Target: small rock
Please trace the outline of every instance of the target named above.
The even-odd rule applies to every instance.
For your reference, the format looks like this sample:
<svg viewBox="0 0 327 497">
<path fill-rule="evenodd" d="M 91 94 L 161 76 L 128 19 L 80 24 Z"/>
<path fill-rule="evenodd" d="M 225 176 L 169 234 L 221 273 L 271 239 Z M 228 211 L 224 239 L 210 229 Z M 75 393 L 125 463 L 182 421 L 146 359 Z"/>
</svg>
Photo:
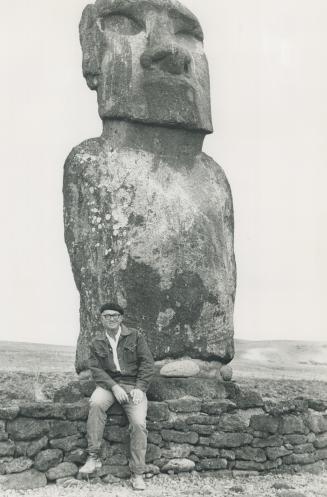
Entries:
<svg viewBox="0 0 327 497">
<path fill-rule="evenodd" d="M 229 488 L 230 491 L 234 493 L 244 493 L 244 488 L 241 486 L 233 486 Z"/>
<path fill-rule="evenodd" d="M 166 377 L 190 377 L 195 376 L 201 371 L 198 365 L 195 361 L 189 360 L 180 360 L 178 361 L 174 361 L 167 364 L 162 367 L 160 371 L 160 375 Z"/>
<path fill-rule="evenodd" d="M 111 484 L 120 483 L 120 479 L 113 475 L 109 474 L 105 477 L 104 477 L 102 481 L 107 484 Z"/>
<path fill-rule="evenodd" d="M 57 480 L 57 479 L 66 477 L 70 476 L 74 476 L 78 473 L 78 469 L 76 465 L 73 463 L 67 462 L 63 462 L 54 467 L 49 469 L 46 474 L 47 478 L 50 480 Z"/>
<path fill-rule="evenodd" d="M 48 470 L 52 467 L 57 465 L 62 461 L 63 455 L 62 450 L 58 449 L 47 449 L 38 453 L 35 459 L 34 465 L 36 469 L 37 469 L 44 472 Z"/>
<path fill-rule="evenodd" d="M 304 494 L 296 491 L 291 491 L 285 490 L 287 491 L 283 491 L 279 493 L 278 492 L 278 497 L 307 497 Z"/>
<path fill-rule="evenodd" d="M 279 490 L 286 490 L 293 489 L 294 487 L 285 482 L 277 482 L 272 485 L 272 488 Z"/>
<path fill-rule="evenodd" d="M 14 473 L 20 473 L 31 468 L 34 462 L 30 459 L 25 457 L 18 457 L 9 462 L 8 462 L 4 465 L 5 467 L 5 471 L 7 474 Z"/>
<path fill-rule="evenodd" d="M 185 472 L 189 472 L 193 470 L 195 468 L 195 464 L 194 462 L 190 460 L 185 458 L 186 459 L 172 459 L 167 463 L 163 466 L 162 471 L 164 472 L 168 472 L 172 471 L 175 473 Z"/>
<path fill-rule="evenodd" d="M 220 370 L 220 374 L 223 380 L 226 381 L 231 381 L 233 374 L 233 372 L 232 367 L 228 366 L 222 366 Z"/>
<path fill-rule="evenodd" d="M 46 475 L 34 469 L 30 469 L 21 473 L 11 474 L 5 477 L 2 483 L 2 489 L 5 490 L 11 489 L 24 490 L 45 487 L 47 483 Z"/>
<path fill-rule="evenodd" d="M 69 488 L 71 487 L 80 485 L 80 483 L 76 478 L 68 477 L 63 477 L 65 478 L 60 478 L 56 480 L 56 484 L 65 488 Z"/>
</svg>

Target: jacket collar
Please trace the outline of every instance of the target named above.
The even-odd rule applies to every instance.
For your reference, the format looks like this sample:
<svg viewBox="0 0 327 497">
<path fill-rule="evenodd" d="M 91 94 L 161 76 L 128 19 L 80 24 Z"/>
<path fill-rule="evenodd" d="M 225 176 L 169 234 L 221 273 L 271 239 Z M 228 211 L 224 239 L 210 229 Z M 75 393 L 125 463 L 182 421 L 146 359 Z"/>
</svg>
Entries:
<svg viewBox="0 0 327 497">
<path fill-rule="evenodd" d="M 121 332 L 120 339 L 123 337 L 130 335 L 132 332 L 133 331 L 129 329 L 123 324 L 121 324 Z M 98 336 L 95 337 L 97 340 L 107 342 L 106 332 L 103 329 Z"/>
</svg>

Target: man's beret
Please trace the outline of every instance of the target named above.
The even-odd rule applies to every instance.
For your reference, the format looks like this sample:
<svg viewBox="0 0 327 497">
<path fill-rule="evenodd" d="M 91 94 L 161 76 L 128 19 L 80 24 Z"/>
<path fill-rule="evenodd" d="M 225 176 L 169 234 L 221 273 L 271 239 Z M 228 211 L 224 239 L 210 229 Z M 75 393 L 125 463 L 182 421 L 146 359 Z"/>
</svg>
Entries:
<svg viewBox="0 0 327 497">
<path fill-rule="evenodd" d="M 112 302 L 111 302 L 103 304 L 100 308 L 100 311 L 101 315 L 104 311 L 109 310 L 115 311 L 119 312 L 122 316 L 124 313 L 124 309 L 116 303 Z"/>
</svg>

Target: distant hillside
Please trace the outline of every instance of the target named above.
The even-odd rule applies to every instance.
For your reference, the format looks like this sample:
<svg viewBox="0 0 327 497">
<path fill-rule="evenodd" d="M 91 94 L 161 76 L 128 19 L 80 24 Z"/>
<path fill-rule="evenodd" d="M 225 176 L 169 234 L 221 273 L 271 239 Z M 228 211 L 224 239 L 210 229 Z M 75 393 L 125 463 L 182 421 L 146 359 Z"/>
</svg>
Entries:
<svg viewBox="0 0 327 497">
<path fill-rule="evenodd" d="M 327 342 L 283 341 L 257 341 L 235 340 L 235 357 L 231 364 L 236 375 L 249 376 L 258 378 L 262 377 L 281 378 L 287 377 L 297 379 L 301 378 L 327 381 Z M 17 342 L 0 341 L 0 370 L 5 371 L 60 372 L 74 372 L 75 347 Z"/>
</svg>

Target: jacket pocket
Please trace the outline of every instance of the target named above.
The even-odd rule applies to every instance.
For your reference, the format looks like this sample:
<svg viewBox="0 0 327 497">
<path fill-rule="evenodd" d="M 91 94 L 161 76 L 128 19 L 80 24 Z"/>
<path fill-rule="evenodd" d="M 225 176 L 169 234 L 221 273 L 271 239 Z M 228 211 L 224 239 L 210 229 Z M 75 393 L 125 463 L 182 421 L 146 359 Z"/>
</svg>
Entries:
<svg viewBox="0 0 327 497">
<path fill-rule="evenodd" d="M 136 344 L 135 342 L 133 343 L 126 343 L 124 346 L 123 352 L 124 354 L 124 360 L 125 360 L 127 364 L 136 364 L 137 360 L 136 348 Z"/>
</svg>

